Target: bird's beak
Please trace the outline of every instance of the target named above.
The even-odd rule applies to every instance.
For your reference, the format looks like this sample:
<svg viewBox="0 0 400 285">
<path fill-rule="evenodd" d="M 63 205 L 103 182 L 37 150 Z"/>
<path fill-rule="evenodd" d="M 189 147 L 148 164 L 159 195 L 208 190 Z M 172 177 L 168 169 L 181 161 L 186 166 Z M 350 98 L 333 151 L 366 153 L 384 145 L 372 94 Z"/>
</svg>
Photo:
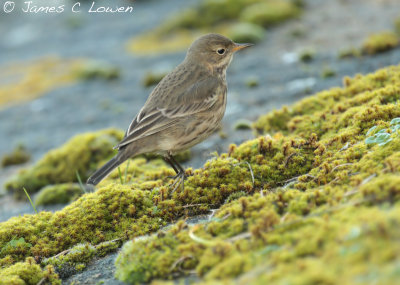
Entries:
<svg viewBox="0 0 400 285">
<path fill-rule="evenodd" d="M 254 44 L 249 43 L 239 44 L 235 43 L 235 47 L 234 45 L 233 50 L 235 52 L 240 50 L 254 45 Z"/>
</svg>

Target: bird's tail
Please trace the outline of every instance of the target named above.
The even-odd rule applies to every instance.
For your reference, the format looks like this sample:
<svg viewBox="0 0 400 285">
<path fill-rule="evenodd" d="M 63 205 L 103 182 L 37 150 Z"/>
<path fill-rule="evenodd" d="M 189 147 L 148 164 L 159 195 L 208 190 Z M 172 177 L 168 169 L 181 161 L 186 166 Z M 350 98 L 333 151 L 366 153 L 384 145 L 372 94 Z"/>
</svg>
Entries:
<svg viewBox="0 0 400 285">
<path fill-rule="evenodd" d="M 87 184 L 96 185 L 106 177 L 117 167 L 124 162 L 127 158 L 124 157 L 119 155 L 117 155 L 114 157 L 99 169 L 92 174 L 87 180 Z"/>
</svg>

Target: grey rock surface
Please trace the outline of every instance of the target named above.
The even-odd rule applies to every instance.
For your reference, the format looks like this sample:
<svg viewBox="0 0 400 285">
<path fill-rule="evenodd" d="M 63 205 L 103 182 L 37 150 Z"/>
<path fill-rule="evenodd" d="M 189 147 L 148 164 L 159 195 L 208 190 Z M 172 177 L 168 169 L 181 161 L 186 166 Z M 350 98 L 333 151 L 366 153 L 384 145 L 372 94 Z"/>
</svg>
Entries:
<svg viewBox="0 0 400 285">
<path fill-rule="evenodd" d="M 113 14 L 65 13 L 54 15 L 41 15 L 29 13 L 0 13 L 0 67 L 14 63 L 35 60 L 51 54 L 64 58 L 74 58 L 79 57 L 100 60 L 117 67 L 121 70 L 121 78 L 111 82 L 99 80 L 85 81 L 56 89 L 41 97 L 32 101 L 10 106 L 0 106 L 0 157 L 9 152 L 19 143 L 23 143 L 33 155 L 33 163 L 49 150 L 62 144 L 75 134 L 111 127 L 126 128 L 145 101 L 152 88 L 144 88 L 141 82 L 146 72 L 176 66 L 184 57 L 184 52 L 147 56 L 131 54 L 126 51 L 125 44 L 128 39 L 158 25 L 169 15 L 200 1 L 194 0 L 142 1 L 129 2 L 120 0 L 112 0 L 116 6 L 134 2 L 134 12 L 130 14 Z M 397 0 L 378 1 L 372 0 L 310 0 L 302 18 L 268 31 L 266 39 L 261 43 L 235 56 L 227 76 L 229 89 L 227 109 L 223 124 L 224 139 L 218 133 L 192 149 L 193 157 L 185 166 L 201 167 L 212 151 L 225 152 L 230 143 L 238 144 L 254 136 L 251 130 L 235 130 L 234 125 L 239 119 L 254 120 L 260 115 L 279 107 L 290 104 L 306 96 L 325 89 L 342 85 L 342 77 L 371 72 L 379 68 L 400 63 L 400 49 L 373 56 L 339 60 L 337 56 L 341 49 L 360 46 L 363 39 L 370 33 L 393 29 L 394 18 L 400 15 L 400 6 Z M 65 284 L 122 284 L 113 278 L 116 252 L 101 259 L 93 261 L 86 270 L 65 280 Z M 0 222 L 11 217 L 34 212 L 28 203 L 14 201 L 1 187 L 8 178 L 17 172 L 20 166 L 0 170 Z M 315 59 L 306 64 L 298 61 L 298 54 L 309 47 L 316 51 Z M 335 71 L 337 75 L 325 79 L 320 76 L 326 66 Z M 250 89 L 245 82 L 250 78 L 257 78 L 259 85 Z M 304 37 L 291 37 L 294 30 L 304 31 Z M 59 205 L 38 209 L 54 211 L 64 206 Z M 82 7 L 87 9 L 91 1 L 82 1 Z M 75 28 L 70 25 L 71 20 L 80 24 Z M 72 1 L 65 0 L 59 2 L 70 6 Z"/>
</svg>

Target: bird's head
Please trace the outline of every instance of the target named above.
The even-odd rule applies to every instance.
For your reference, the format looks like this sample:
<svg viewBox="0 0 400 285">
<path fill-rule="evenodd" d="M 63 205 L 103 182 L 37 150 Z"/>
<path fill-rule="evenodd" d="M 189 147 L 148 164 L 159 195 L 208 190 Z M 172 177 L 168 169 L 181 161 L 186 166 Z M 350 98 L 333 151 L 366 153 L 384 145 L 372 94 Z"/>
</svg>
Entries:
<svg viewBox="0 0 400 285">
<path fill-rule="evenodd" d="M 208 34 L 199 38 L 193 42 L 189 49 L 187 53 L 186 60 L 190 61 L 190 62 L 204 65 L 213 69 L 220 69 L 225 70 L 231 61 L 234 53 L 239 50 L 243 49 L 247 47 L 252 46 L 252 44 L 238 44 L 234 42 L 228 38 L 218 34 Z"/>
</svg>

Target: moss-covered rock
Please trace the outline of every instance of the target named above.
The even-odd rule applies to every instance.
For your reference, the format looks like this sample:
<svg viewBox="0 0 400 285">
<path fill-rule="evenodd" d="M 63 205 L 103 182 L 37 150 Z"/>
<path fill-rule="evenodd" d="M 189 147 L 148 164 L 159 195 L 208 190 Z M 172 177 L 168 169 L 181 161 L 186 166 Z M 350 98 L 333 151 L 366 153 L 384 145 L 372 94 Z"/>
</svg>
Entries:
<svg viewBox="0 0 400 285">
<path fill-rule="evenodd" d="M 31 193 L 36 192 L 43 187 L 48 185 L 61 183 L 78 182 L 77 172 L 83 180 L 86 180 L 91 173 L 98 167 L 99 162 L 114 154 L 112 149 L 123 136 L 123 132 L 118 130 L 109 129 L 91 133 L 77 135 L 60 147 L 49 152 L 40 160 L 35 165 L 30 168 L 22 170 L 14 177 L 6 183 L 7 190 L 13 192 L 17 198 L 23 198 L 25 194 L 23 193 L 22 188 L 25 187 Z"/>
<path fill-rule="evenodd" d="M 164 78 L 167 73 L 168 72 L 148 72 L 144 77 L 142 81 L 142 83 L 145 87 L 149 87 L 157 84 Z"/>
<path fill-rule="evenodd" d="M 177 250 L 180 241 L 177 239 L 170 233 L 166 235 L 161 233 L 160 235 L 146 239 L 139 239 L 141 240 L 127 242 L 124 246 L 122 253 L 118 258 L 118 268 L 117 277 L 122 280 L 131 284 L 139 284 L 144 282 L 148 282 L 156 278 L 164 278 L 168 273 L 173 279 L 174 273 L 178 271 L 180 267 L 173 266 L 175 262 L 179 259 L 180 255 Z"/>
<path fill-rule="evenodd" d="M 293 105 L 263 116 L 254 125 L 261 136 L 237 146 L 231 145 L 228 152 L 207 161 L 202 169 L 187 169 L 185 187 L 172 193 L 168 185 L 173 181 L 166 177 L 174 173 L 161 159 L 148 161 L 143 157 L 127 161 L 120 168 L 101 183 L 97 192 L 84 195 L 61 211 L 13 218 L 0 224 L 0 263 L 7 269 L 28 257 L 44 260 L 83 243 L 89 250 L 81 251 L 70 265 L 81 270 L 93 255 L 90 249 L 103 242 L 115 239 L 125 240 L 132 239 L 123 249 L 117 260 L 117 278 L 134 283 L 146 282 L 156 279 L 166 280 L 196 273 L 199 282 L 210 284 L 231 282 L 262 284 L 311 284 L 315 283 L 336 284 L 371 283 L 394 284 L 398 279 L 400 210 L 399 205 L 400 137 L 399 132 L 400 66 L 393 66 L 368 75 L 344 79 L 344 87 L 320 92 Z M 209 213 L 209 209 L 218 209 L 209 221 L 195 226 L 186 225 L 184 217 Z M 381 133 L 388 133 L 391 138 L 372 143 L 367 139 Z M 144 240 L 136 237 L 156 232 L 167 224 L 173 225 Z"/>
<path fill-rule="evenodd" d="M 286 0 L 202 0 L 199 4 L 193 7 L 179 13 L 168 19 L 157 28 L 133 39 L 128 42 L 128 50 L 137 53 L 144 53 L 169 52 L 187 48 L 195 38 L 207 32 L 211 29 L 215 32 L 231 37 L 236 41 L 241 42 L 250 42 L 254 43 L 260 41 L 264 38 L 265 28 L 273 26 L 299 16 L 303 7 L 294 1 Z"/>
<path fill-rule="evenodd" d="M 387 51 L 399 46 L 400 41 L 398 35 L 395 34 L 397 33 L 391 32 L 380 32 L 382 33 L 373 34 L 368 37 L 364 42 L 362 46 L 362 50 L 367 54 L 371 55 Z"/>
<path fill-rule="evenodd" d="M 336 75 L 336 71 L 329 67 L 324 67 L 326 68 L 323 68 L 321 75 L 322 78 L 327 78 L 334 77 Z"/>
<path fill-rule="evenodd" d="M 23 145 L 18 145 L 12 152 L 3 156 L 1 162 L 1 167 L 5 167 L 13 165 L 23 164 L 29 161 L 31 157 L 29 152 L 27 151 Z"/>
<path fill-rule="evenodd" d="M 249 23 L 237 23 L 239 24 L 232 25 L 227 32 L 227 36 L 235 42 L 240 43 L 256 43 L 262 41 L 265 37 L 266 31 L 260 26 L 255 24 Z"/>
<path fill-rule="evenodd" d="M 85 80 L 99 79 L 112 80 L 120 78 L 120 70 L 118 67 L 99 61 L 95 61 L 86 61 L 81 64 L 77 70 L 75 74 L 77 78 Z"/>
<path fill-rule="evenodd" d="M 312 284 L 316 283 L 331 284 L 342 283 L 347 284 L 376 282 L 395 285 L 398 276 L 397 264 L 400 260 L 398 240 L 399 210 L 400 132 L 397 126 L 400 122 L 399 96 L 400 66 L 386 68 L 370 75 L 344 79 L 345 87 L 321 92 L 294 105 L 261 117 L 255 126 L 263 136 L 238 146 L 231 146 L 228 156 L 224 155 L 215 160 L 217 174 L 228 175 L 230 168 L 221 164 L 224 159 L 235 159 L 231 163 L 236 166 L 249 164 L 254 181 L 244 178 L 249 184 L 241 189 L 231 184 L 229 198 L 237 195 L 242 198 L 231 200 L 219 209 L 210 222 L 194 226 L 178 223 L 161 235 L 154 236 L 145 241 L 135 240 L 128 243 L 123 249 L 116 262 L 117 269 L 116 276 L 121 280 L 135 283 L 158 279 L 177 278 L 195 270 L 201 279 L 201 284 L 213 284 L 218 280 L 224 284 L 235 281 L 259 284 Z M 390 138 L 383 143 L 368 143 L 367 138 L 383 133 L 389 134 Z M 203 171 L 203 189 L 218 179 Z M 225 193 L 227 186 L 219 183 L 219 190 L 216 195 Z M 192 191 L 191 185 L 194 181 L 189 178 L 186 187 Z M 259 189 L 254 196 L 247 196 Z"/>
<path fill-rule="evenodd" d="M 57 57 L 45 57 L 27 63 L 15 62 L 0 68 L 0 77 L 3 79 L 0 88 L 0 105 L 7 104 L 14 104 L 35 99 L 61 86 L 65 86 L 76 82 L 76 72 L 83 63 L 83 59 L 65 59 Z M 3 82 L 9 82 L 8 84 L 4 84 Z"/>
<path fill-rule="evenodd" d="M 236 121 L 234 125 L 234 129 L 237 130 L 242 130 L 251 129 L 252 127 L 252 122 L 246 119 L 240 119 Z"/>
<path fill-rule="evenodd" d="M 299 60 L 305 63 L 311 62 L 315 57 L 316 51 L 312 49 L 308 49 L 301 52 L 300 52 L 299 56 Z"/>
<path fill-rule="evenodd" d="M 248 6 L 240 13 L 240 17 L 242 21 L 248 22 L 259 25 L 264 27 L 268 27 L 282 22 L 289 19 L 299 16 L 301 10 L 294 4 L 289 1 L 261 1 L 258 3 Z"/>
<path fill-rule="evenodd" d="M 359 49 L 352 47 L 354 48 L 346 48 L 339 51 L 338 58 L 341 59 L 357 57 L 360 57 L 362 55 L 362 51 Z"/>
<path fill-rule="evenodd" d="M 88 243 L 76 245 L 70 249 L 63 252 L 55 256 L 49 258 L 45 258 L 41 263 L 42 266 L 53 266 L 58 275 L 63 279 L 68 277 L 76 273 L 85 269 L 87 265 L 94 257 L 103 256 L 110 252 L 114 251 L 119 248 L 120 244 L 120 240 L 114 240 L 101 243 L 98 245 L 94 246 Z"/>
<path fill-rule="evenodd" d="M 0 285 L 37 285 L 40 281 L 43 284 L 48 284 L 57 285 L 61 284 L 61 280 L 59 279 L 57 274 L 54 271 L 54 267 L 50 266 L 42 270 L 42 269 L 35 261 L 32 257 L 28 257 L 25 262 L 19 262 L 9 267 L 4 269 L 0 269 Z"/>
<path fill-rule="evenodd" d="M 64 184 L 50 185 L 45 187 L 41 189 L 35 198 L 34 202 L 36 206 L 42 205 L 61 204 L 66 204 L 71 202 L 75 200 L 80 197 L 84 193 L 79 184 L 69 183 Z"/>
</svg>

